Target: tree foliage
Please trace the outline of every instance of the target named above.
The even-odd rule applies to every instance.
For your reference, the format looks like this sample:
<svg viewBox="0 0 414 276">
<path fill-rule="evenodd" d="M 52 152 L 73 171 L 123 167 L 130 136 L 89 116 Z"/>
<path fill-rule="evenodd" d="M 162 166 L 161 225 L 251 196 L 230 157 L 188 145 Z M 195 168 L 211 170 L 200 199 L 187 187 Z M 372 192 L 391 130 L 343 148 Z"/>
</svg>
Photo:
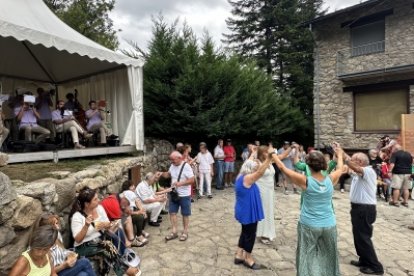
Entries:
<svg viewBox="0 0 414 276">
<path fill-rule="evenodd" d="M 150 43 L 148 52 L 143 54 L 147 61 L 144 67 L 144 105 L 145 131 L 148 136 L 198 141 L 203 140 L 207 137 L 222 137 L 226 136 L 270 139 L 282 134 L 293 131 L 296 123 L 301 119 L 298 109 L 292 108 L 291 102 L 273 88 L 272 81 L 268 75 L 258 68 L 256 62 L 241 62 L 238 56 L 228 56 L 216 49 L 210 37 L 206 33 L 200 43 L 190 27 L 184 24 L 180 29 L 177 22 L 168 26 L 162 17 L 154 19 L 153 37 Z"/>
<path fill-rule="evenodd" d="M 114 29 L 112 20 L 109 17 L 109 12 L 114 8 L 115 0 L 43 0 L 53 12 L 68 25 L 80 33 L 94 41 L 110 49 L 116 50 L 119 44 L 116 32 Z"/>
<path fill-rule="evenodd" d="M 226 35 L 225 41 L 230 48 L 246 58 L 254 58 L 259 66 L 272 76 L 276 88 L 285 95 L 291 97 L 294 103 L 306 117 L 307 121 L 300 129 L 302 133 L 296 133 L 304 139 L 312 139 L 313 123 L 312 115 L 313 111 L 313 38 L 311 32 L 304 23 L 321 14 L 322 0 L 228 0 L 232 7 L 232 17 L 226 21 L 231 33 Z"/>
</svg>

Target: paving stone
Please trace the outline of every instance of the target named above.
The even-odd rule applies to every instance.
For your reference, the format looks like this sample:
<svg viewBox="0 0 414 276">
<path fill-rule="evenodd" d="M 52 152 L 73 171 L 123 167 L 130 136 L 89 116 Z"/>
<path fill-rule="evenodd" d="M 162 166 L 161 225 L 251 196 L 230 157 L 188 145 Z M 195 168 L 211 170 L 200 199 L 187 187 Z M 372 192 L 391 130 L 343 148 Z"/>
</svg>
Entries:
<svg viewBox="0 0 414 276">
<path fill-rule="evenodd" d="M 212 200 L 202 199 L 193 203 L 192 215 L 190 219 L 190 226 L 189 239 L 185 242 L 174 240 L 166 243 L 164 238 L 171 230 L 168 216 L 164 216 L 164 221 L 160 227 L 147 227 L 146 231 L 151 233 L 150 243 L 137 251 L 142 260 L 141 267 L 145 275 L 154 276 L 162 275 L 175 276 L 191 275 L 222 276 L 231 275 L 296 276 L 295 264 L 297 233 L 296 229 L 299 216 L 299 195 L 283 195 L 279 189 L 276 193 L 275 217 L 276 229 L 276 238 L 271 245 L 264 245 L 257 240 L 253 252 L 253 256 L 258 263 L 265 265 L 268 269 L 257 271 L 250 270 L 242 265 L 234 265 L 234 254 L 236 249 L 241 228 L 234 218 L 234 189 L 227 189 L 223 191 L 216 191 Z M 373 241 L 379 258 L 385 269 L 385 275 L 392 276 L 409 275 L 414 276 L 414 263 L 412 259 L 414 248 L 414 231 L 407 230 L 407 225 L 414 223 L 413 218 L 414 202 L 408 209 L 394 208 L 379 200 L 377 211 L 377 220 L 374 226 L 374 236 Z M 350 220 L 350 206 L 348 194 L 335 193 L 334 205 L 337 218 L 339 256 L 341 276 L 363 276 L 356 267 L 349 264 L 351 260 L 357 259 L 353 241 L 352 227 Z M 178 220 L 180 233 L 182 228 L 182 219 L 179 215 Z"/>
</svg>

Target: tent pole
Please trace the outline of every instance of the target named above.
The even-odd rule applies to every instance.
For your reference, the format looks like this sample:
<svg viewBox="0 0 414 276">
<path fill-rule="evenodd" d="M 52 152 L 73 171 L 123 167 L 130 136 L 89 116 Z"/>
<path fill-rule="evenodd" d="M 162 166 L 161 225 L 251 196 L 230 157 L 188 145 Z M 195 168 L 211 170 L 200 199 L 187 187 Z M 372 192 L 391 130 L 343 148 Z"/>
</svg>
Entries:
<svg viewBox="0 0 414 276">
<path fill-rule="evenodd" d="M 33 58 L 42 70 L 48 77 L 50 81 L 54 84 L 56 83 L 56 82 L 52 76 L 49 73 L 46 69 L 41 63 L 28 46 L 24 40 L 22 43 L 24 46 L 28 51 Z"/>
</svg>

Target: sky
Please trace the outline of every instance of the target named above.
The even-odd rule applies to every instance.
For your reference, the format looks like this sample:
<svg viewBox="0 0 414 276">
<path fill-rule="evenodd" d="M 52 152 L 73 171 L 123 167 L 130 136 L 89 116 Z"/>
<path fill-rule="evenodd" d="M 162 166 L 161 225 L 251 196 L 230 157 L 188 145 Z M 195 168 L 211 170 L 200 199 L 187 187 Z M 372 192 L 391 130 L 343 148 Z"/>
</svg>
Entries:
<svg viewBox="0 0 414 276">
<path fill-rule="evenodd" d="M 119 49 L 128 49 L 130 47 L 127 41 L 135 41 L 142 49 L 147 49 L 149 41 L 152 37 L 152 18 L 162 14 L 166 22 L 171 23 L 178 19 L 182 23 L 185 21 L 193 30 L 200 39 L 207 30 L 217 46 L 221 46 L 222 33 L 228 33 L 225 19 L 231 16 L 231 7 L 226 0 L 116 0 L 115 8 L 110 15 L 113 21 L 115 29 L 120 30 L 118 34 L 120 45 Z M 325 0 L 325 7 L 330 12 L 363 2 L 360 0 Z"/>
</svg>

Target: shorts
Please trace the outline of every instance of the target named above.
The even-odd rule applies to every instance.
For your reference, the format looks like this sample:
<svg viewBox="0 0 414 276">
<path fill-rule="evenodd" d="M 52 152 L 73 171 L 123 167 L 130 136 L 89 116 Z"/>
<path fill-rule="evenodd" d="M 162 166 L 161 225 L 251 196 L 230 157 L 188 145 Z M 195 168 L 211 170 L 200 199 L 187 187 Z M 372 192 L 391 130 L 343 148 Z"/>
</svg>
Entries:
<svg viewBox="0 0 414 276">
<path fill-rule="evenodd" d="M 179 202 L 173 202 L 169 195 L 169 213 L 174 213 L 174 214 L 178 213 L 179 208 L 181 207 L 181 214 L 186 217 L 191 215 L 191 198 L 190 196 L 180 197 L 180 198 Z"/>
<path fill-rule="evenodd" d="M 234 162 L 224 162 L 224 172 L 226 173 L 230 173 L 234 172 Z"/>
<path fill-rule="evenodd" d="M 394 189 L 402 189 L 404 190 L 411 189 L 411 175 L 409 174 L 393 174 L 392 177 L 392 183 L 391 187 Z"/>
</svg>

